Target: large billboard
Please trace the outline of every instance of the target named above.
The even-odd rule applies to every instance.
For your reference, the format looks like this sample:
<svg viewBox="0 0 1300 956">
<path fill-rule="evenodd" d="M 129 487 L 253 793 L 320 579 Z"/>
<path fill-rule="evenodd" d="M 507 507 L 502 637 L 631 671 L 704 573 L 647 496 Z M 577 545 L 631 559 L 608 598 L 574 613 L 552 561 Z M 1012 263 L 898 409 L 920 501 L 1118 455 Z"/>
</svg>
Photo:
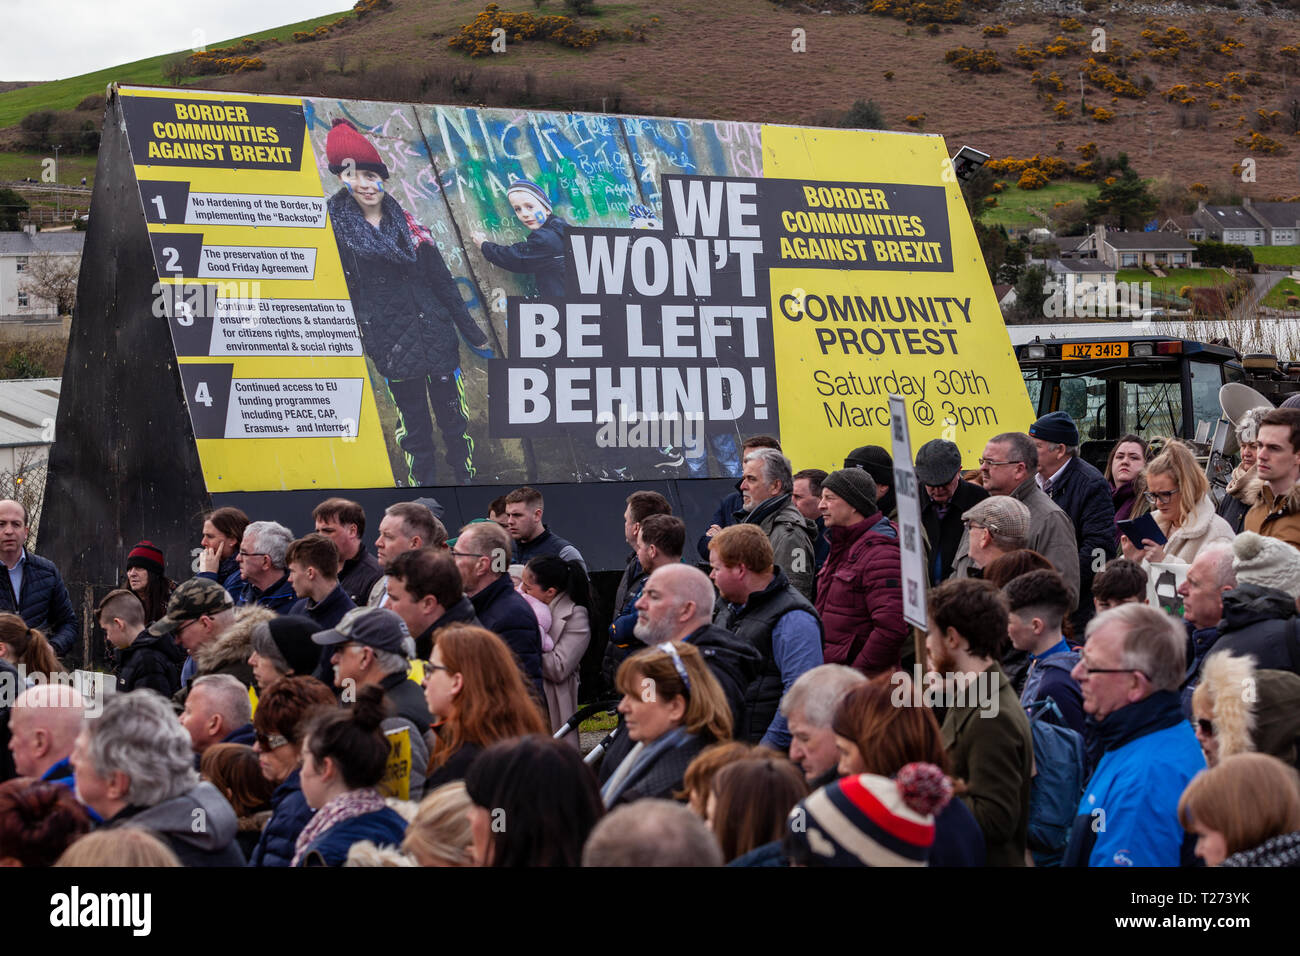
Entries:
<svg viewBox="0 0 1300 956">
<path fill-rule="evenodd" d="M 593 114 L 552 113 L 122 87 L 121 108 L 159 282 L 153 313 L 169 325 L 208 492 L 645 480 L 739 475 L 739 443 L 749 433 L 777 434 L 796 466 L 836 467 L 848 450 L 870 442 L 889 447 L 889 393 L 905 397 L 913 442 L 941 436 L 957 441 L 970 465 L 993 432 L 1023 429 L 1031 419 L 1030 405 L 940 136 Z"/>
</svg>

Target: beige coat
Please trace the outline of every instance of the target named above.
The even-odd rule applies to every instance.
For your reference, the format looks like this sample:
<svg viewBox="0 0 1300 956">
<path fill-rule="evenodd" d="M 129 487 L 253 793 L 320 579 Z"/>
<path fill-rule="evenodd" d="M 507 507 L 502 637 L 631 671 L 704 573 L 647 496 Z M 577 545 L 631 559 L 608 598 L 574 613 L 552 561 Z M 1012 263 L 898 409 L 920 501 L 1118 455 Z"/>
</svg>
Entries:
<svg viewBox="0 0 1300 956">
<path fill-rule="evenodd" d="M 567 594 L 560 594 L 550 605 L 551 625 L 548 632 L 554 644 L 553 650 L 542 654 L 544 689 L 552 733 L 578 710 L 578 669 L 591 637 L 588 610 L 576 605 Z M 576 747 L 579 743 L 579 734 L 575 731 L 564 738 Z"/>
<path fill-rule="evenodd" d="M 1207 494 L 1197 504 L 1194 510 L 1180 527 L 1172 529 L 1168 520 L 1157 510 L 1152 510 L 1151 515 L 1168 539 L 1165 548 L 1165 563 L 1190 564 L 1203 547 L 1218 542 L 1231 543 L 1235 537 L 1233 529 L 1222 517 L 1215 513 L 1215 506 Z"/>
</svg>

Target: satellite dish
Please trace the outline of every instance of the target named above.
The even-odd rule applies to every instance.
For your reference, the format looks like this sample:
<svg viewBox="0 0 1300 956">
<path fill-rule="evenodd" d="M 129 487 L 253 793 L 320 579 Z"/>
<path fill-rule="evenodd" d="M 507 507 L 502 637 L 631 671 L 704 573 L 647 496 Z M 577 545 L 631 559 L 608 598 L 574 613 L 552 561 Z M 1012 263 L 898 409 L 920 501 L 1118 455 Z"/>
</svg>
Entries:
<svg viewBox="0 0 1300 956">
<path fill-rule="evenodd" d="M 1255 389 L 1240 383 L 1227 383 L 1219 390 L 1219 400 L 1225 417 L 1233 424 L 1234 428 L 1228 435 L 1223 450 L 1224 455 L 1237 454 L 1240 450 L 1234 427 L 1240 423 L 1246 412 L 1259 408 L 1271 409 L 1275 407 L 1272 402 Z"/>
</svg>

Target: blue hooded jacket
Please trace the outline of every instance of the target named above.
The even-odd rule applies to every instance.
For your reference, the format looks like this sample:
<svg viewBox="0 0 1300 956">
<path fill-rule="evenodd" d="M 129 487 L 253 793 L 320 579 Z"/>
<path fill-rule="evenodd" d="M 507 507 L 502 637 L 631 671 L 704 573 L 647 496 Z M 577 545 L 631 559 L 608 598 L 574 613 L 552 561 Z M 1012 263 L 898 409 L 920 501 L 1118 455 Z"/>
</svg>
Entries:
<svg viewBox="0 0 1300 956">
<path fill-rule="evenodd" d="M 1063 866 L 1153 866 L 1176 867 L 1191 860 L 1184 850 L 1191 845 L 1178 819 L 1177 807 L 1182 793 L 1192 778 L 1205 767 L 1205 760 L 1191 725 L 1183 717 L 1177 692 L 1159 691 L 1144 699 L 1115 711 L 1096 724 L 1104 753 L 1085 789 L 1063 861 Z"/>
</svg>

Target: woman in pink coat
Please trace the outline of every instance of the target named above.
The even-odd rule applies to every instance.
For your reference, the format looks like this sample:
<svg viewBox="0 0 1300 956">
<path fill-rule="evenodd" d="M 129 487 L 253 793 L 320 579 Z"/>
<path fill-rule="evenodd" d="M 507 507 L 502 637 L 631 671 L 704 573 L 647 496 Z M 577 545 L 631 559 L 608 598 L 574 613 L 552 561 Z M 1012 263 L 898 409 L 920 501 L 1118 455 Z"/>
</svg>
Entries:
<svg viewBox="0 0 1300 956">
<path fill-rule="evenodd" d="M 589 587 L 585 571 L 577 561 L 566 561 L 554 555 L 542 555 L 530 560 L 523 571 L 523 592 L 548 605 L 551 613 L 550 636 L 554 646 L 542 654 L 544 689 L 552 732 L 556 731 L 578 708 L 578 668 L 591 637 L 589 615 Z M 570 734 L 565 739 L 578 746 L 578 734 Z"/>
</svg>

